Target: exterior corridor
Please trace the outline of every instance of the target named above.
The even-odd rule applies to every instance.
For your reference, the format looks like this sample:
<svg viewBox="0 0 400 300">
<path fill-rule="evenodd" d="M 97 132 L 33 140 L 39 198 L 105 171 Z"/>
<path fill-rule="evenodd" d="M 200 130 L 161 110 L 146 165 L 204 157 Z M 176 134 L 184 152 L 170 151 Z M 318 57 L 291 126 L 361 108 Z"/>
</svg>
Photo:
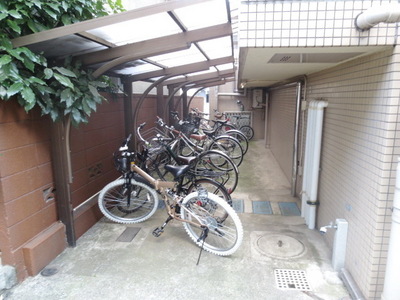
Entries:
<svg viewBox="0 0 400 300">
<path fill-rule="evenodd" d="M 243 164 L 240 168 L 240 180 L 238 188 L 233 194 L 234 199 L 243 200 L 244 212 L 239 214 L 244 228 L 244 242 L 236 253 L 229 257 L 219 257 L 203 251 L 199 264 L 196 265 L 200 249 L 192 243 L 180 223 L 172 222 L 167 226 L 163 235 L 157 239 L 150 234 L 154 228 L 162 224 L 166 217 L 165 210 L 158 210 L 154 216 L 143 223 L 128 225 L 115 224 L 103 218 L 79 239 L 75 248 L 68 248 L 44 269 L 41 274 L 31 277 L 9 291 L 5 296 L 6 300 L 49 299 L 229 299 L 304 299 L 322 299 L 326 300 L 351 299 L 338 274 L 331 267 L 330 252 L 318 231 L 307 229 L 302 218 L 298 216 L 282 216 L 277 202 L 297 202 L 290 195 L 290 185 L 262 140 L 252 142 Z M 253 202 L 270 201 L 272 214 L 252 213 Z M 131 241 L 122 241 L 121 235 L 129 227 L 136 227 L 139 231 Z"/>
</svg>

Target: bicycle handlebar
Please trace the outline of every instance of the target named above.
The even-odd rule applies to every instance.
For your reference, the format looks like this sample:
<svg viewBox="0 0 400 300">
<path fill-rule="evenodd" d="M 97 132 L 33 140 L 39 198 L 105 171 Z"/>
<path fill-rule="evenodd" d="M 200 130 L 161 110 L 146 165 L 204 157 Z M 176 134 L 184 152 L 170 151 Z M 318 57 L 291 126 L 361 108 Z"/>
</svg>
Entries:
<svg viewBox="0 0 400 300">
<path fill-rule="evenodd" d="M 200 115 L 206 116 L 210 115 L 201 111 L 197 108 L 191 108 L 191 110 Z"/>
<path fill-rule="evenodd" d="M 124 151 L 128 150 L 128 145 L 131 139 L 132 134 L 129 134 L 129 135 L 123 142 L 120 148 L 119 147 L 119 151 Z"/>
<path fill-rule="evenodd" d="M 140 140 L 144 142 L 147 146 L 149 144 L 142 136 L 140 132 L 144 127 L 146 124 L 146 122 L 145 122 L 141 124 L 140 124 L 138 128 L 137 129 L 137 134 Z"/>
</svg>

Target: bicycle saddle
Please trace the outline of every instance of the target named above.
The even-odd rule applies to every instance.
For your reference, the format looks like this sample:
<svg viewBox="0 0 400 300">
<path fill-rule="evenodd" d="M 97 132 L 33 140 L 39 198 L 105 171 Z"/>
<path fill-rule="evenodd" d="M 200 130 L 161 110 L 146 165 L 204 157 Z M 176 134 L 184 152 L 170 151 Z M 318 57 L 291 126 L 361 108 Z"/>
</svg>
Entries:
<svg viewBox="0 0 400 300">
<path fill-rule="evenodd" d="M 227 119 L 224 120 L 213 120 L 214 123 L 218 123 L 223 125 L 229 122 L 228 121 Z"/>
<path fill-rule="evenodd" d="M 170 165 L 165 165 L 165 170 L 169 172 L 173 175 L 175 180 L 187 172 L 191 167 L 190 165 L 182 165 L 178 166 Z"/>
<path fill-rule="evenodd" d="M 195 156 L 191 156 L 187 157 L 183 156 L 177 156 L 178 162 L 181 165 L 190 165 L 192 161 L 193 161 L 197 158 Z"/>
<path fill-rule="evenodd" d="M 191 133 L 190 138 L 196 139 L 194 140 L 200 141 L 204 140 L 208 137 L 207 136 L 206 134 L 201 135 L 199 134 L 192 134 Z"/>
</svg>

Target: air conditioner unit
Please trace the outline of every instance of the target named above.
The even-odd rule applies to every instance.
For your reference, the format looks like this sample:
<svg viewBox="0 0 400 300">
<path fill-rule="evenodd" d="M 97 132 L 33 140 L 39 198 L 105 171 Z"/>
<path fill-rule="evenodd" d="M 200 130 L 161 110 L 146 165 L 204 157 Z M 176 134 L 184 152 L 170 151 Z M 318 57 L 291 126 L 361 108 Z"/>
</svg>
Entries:
<svg viewBox="0 0 400 300">
<path fill-rule="evenodd" d="M 264 104 L 263 95 L 263 90 L 261 89 L 254 89 L 252 94 L 253 98 L 252 107 L 255 108 L 263 108 L 263 102 Z"/>
</svg>

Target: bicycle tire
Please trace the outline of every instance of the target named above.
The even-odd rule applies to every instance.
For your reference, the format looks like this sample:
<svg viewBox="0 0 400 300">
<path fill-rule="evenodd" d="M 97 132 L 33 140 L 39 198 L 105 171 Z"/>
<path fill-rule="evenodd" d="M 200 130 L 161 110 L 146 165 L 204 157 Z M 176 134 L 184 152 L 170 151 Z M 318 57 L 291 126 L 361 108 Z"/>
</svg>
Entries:
<svg viewBox="0 0 400 300">
<path fill-rule="evenodd" d="M 207 178 L 212 179 L 223 185 L 227 190 L 230 195 L 236 188 L 238 181 L 239 173 L 238 169 L 234 162 L 224 153 L 216 150 L 207 150 L 199 155 L 194 165 L 193 164 L 192 172 L 196 179 L 203 178 Z"/>
<path fill-rule="evenodd" d="M 232 130 L 238 129 L 236 125 L 230 122 L 229 122 L 225 124 L 224 124 L 219 127 L 219 129 L 218 133 L 221 134 L 225 134 L 227 131 Z"/>
<path fill-rule="evenodd" d="M 237 214 L 231 206 L 216 195 L 208 193 L 206 197 L 199 197 L 198 192 L 193 192 L 183 199 L 181 211 L 181 218 L 184 220 L 183 225 L 190 238 L 199 246 L 205 250 L 216 255 L 223 256 L 231 255 L 238 250 L 243 240 L 243 229 L 242 224 Z M 203 240 L 198 239 L 202 236 L 204 227 L 208 227 L 208 236 Z M 202 222 L 198 225 L 192 224 Z"/>
<path fill-rule="evenodd" d="M 243 151 L 243 155 L 245 155 L 247 153 L 248 149 L 248 139 L 244 133 L 238 130 L 234 129 L 230 130 L 228 130 L 225 134 L 233 137 L 236 138 L 242 147 Z"/>
<path fill-rule="evenodd" d="M 210 144 L 208 148 L 210 150 L 217 150 L 222 152 L 229 156 L 236 165 L 238 167 L 239 167 L 243 160 L 243 151 L 242 147 L 238 141 L 238 140 L 233 137 L 227 135 L 223 135 L 215 138 L 213 140 Z"/>
<path fill-rule="evenodd" d="M 167 151 L 166 150 L 162 150 L 162 151 L 156 154 L 157 155 L 152 155 L 148 157 L 145 163 L 146 172 L 154 178 L 164 180 L 166 180 L 166 176 L 167 172 L 164 170 L 164 166 L 168 164 L 171 164 L 171 157 Z"/>
<path fill-rule="evenodd" d="M 250 140 L 254 137 L 254 131 L 252 127 L 248 125 L 243 125 L 245 126 L 241 126 L 239 130 L 245 134 L 249 141 Z"/>
<path fill-rule="evenodd" d="M 231 206 L 232 206 L 232 199 L 230 195 L 226 189 L 223 185 L 211 179 L 207 178 L 203 178 L 195 180 L 192 184 L 191 184 L 187 190 L 187 194 L 189 194 L 196 191 L 200 187 L 204 188 L 210 193 L 214 194 L 218 196 L 225 201 Z"/>
<path fill-rule="evenodd" d="M 194 149 L 190 147 L 181 139 L 178 144 L 177 151 L 177 152 L 179 155 L 187 157 L 195 155 L 196 152 L 195 149 Z M 196 144 L 198 143 L 194 140 L 190 139 L 194 144 Z"/>
<path fill-rule="evenodd" d="M 141 182 L 131 179 L 127 186 L 127 181 L 124 179 L 118 179 L 106 185 L 101 191 L 98 198 L 98 204 L 101 211 L 104 215 L 106 217 L 112 221 L 124 224 L 129 224 L 138 223 L 146 220 L 154 214 L 158 206 L 158 198 L 157 193 L 148 182 Z M 129 188 L 131 188 L 131 195 L 130 204 L 128 205 L 126 201 L 128 201 Z"/>
</svg>

